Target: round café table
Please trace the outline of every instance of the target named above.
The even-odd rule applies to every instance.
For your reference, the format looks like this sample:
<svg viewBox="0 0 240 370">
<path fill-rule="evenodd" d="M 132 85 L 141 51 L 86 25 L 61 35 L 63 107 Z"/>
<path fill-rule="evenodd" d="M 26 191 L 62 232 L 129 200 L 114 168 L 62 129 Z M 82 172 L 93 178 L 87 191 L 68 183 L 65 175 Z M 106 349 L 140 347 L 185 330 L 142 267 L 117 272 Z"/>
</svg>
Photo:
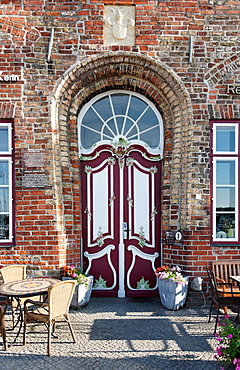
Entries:
<svg viewBox="0 0 240 370">
<path fill-rule="evenodd" d="M 5 296 L 17 298 L 30 297 L 38 295 L 43 295 L 47 293 L 48 293 L 48 288 L 60 282 L 60 280 L 51 278 L 29 278 L 31 279 L 27 279 L 15 281 L 9 283 L 5 283 L 1 285 L 0 286 L 0 295 L 5 295 Z"/>
<path fill-rule="evenodd" d="M 14 344 L 20 333 L 22 327 L 23 321 L 23 311 L 21 303 L 21 298 L 34 297 L 34 296 L 45 295 L 48 293 L 48 289 L 54 285 L 60 282 L 60 280 L 51 278 L 46 278 L 32 278 L 21 280 L 11 282 L 0 285 L 0 294 L 11 298 L 15 298 L 18 303 L 19 315 L 15 325 L 12 330 L 20 323 L 18 331 L 14 340 L 11 344 Z"/>
</svg>

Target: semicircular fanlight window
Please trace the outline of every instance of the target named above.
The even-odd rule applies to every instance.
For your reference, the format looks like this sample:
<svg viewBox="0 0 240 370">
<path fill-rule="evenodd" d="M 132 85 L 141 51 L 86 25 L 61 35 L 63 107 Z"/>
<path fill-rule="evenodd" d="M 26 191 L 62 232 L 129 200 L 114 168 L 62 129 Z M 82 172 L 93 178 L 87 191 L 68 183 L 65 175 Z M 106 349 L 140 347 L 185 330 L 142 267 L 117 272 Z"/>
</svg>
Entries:
<svg viewBox="0 0 240 370">
<path fill-rule="evenodd" d="M 78 117 L 78 125 L 79 147 L 80 153 L 89 152 L 92 147 L 103 142 L 113 142 L 116 137 L 122 137 L 130 143 L 137 143 L 147 146 L 155 152 L 162 153 L 163 149 L 163 130 L 162 117 L 154 105 L 144 97 L 139 94 L 126 91 L 120 91 L 118 90 L 98 95 L 85 105 Z"/>
</svg>

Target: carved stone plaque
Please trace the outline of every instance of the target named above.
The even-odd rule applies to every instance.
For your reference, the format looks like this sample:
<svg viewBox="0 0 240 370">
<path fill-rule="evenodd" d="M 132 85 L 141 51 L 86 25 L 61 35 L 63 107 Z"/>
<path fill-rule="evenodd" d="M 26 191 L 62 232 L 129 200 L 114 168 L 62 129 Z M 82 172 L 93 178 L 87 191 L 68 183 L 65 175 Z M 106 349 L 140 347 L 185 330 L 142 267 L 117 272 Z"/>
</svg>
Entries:
<svg viewBox="0 0 240 370">
<path fill-rule="evenodd" d="M 45 151 L 37 150 L 29 150 L 27 151 L 23 151 L 22 159 L 24 168 L 33 167 L 42 167 L 42 168 L 46 166 L 46 158 Z"/>
<path fill-rule="evenodd" d="M 116 45 L 133 46 L 135 43 L 135 6 L 125 6 L 109 5 L 104 6 L 104 18 L 105 22 L 104 29 L 104 45 Z"/>
<path fill-rule="evenodd" d="M 48 177 L 45 170 L 47 163 L 46 158 L 46 154 L 44 150 L 33 149 L 33 150 L 29 149 L 29 150 L 24 149 L 22 152 L 22 166 L 23 170 L 22 179 L 22 188 L 43 188 L 48 186 Z"/>
<path fill-rule="evenodd" d="M 43 173 L 25 173 L 22 178 L 22 187 L 27 188 L 43 188 L 47 186 L 48 186 L 48 176 Z"/>
</svg>

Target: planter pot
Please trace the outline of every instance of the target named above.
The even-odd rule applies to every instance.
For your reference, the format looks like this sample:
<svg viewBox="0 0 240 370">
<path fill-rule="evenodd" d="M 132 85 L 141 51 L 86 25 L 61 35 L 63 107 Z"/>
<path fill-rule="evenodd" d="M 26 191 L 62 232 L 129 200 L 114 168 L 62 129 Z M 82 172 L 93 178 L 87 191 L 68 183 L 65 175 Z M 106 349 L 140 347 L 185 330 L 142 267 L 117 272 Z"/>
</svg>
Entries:
<svg viewBox="0 0 240 370">
<path fill-rule="evenodd" d="M 87 305 L 90 299 L 93 285 L 94 277 L 90 275 L 90 276 L 87 277 L 88 281 L 88 288 L 86 288 L 85 284 L 78 284 L 75 289 L 70 306 L 71 308 L 76 309 L 83 307 Z M 62 277 L 62 280 L 72 280 L 71 278 L 67 277 Z"/>
<path fill-rule="evenodd" d="M 164 307 L 171 310 L 177 310 L 182 306 L 183 306 L 186 300 L 188 289 L 188 285 L 189 277 L 185 277 L 186 283 L 185 285 L 178 284 L 174 282 L 171 280 L 158 279 L 158 288 L 161 302 Z"/>
</svg>

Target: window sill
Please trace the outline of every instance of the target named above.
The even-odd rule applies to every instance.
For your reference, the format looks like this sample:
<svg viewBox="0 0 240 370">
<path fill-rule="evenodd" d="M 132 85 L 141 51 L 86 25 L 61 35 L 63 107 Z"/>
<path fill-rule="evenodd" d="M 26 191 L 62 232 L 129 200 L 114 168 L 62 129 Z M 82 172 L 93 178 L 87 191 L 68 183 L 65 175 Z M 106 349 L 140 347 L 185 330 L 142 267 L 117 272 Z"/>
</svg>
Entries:
<svg viewBox="0 0 240 370">
<path fill-rule="evenodd" d="M 15 247 L 16 246 L 15 242 L 8 242 L 0 241 L 0 248 L 3 247 Z"/>
<path fill-rule="evenodd" d="M 240 242 L 227 243 L 225 242 L 221 243 L 217 242 L 213 242 L 209 244 L 211 245 L 209 246 L 222 247 L 239 247 L 240 249 Z"/>
</svg>

